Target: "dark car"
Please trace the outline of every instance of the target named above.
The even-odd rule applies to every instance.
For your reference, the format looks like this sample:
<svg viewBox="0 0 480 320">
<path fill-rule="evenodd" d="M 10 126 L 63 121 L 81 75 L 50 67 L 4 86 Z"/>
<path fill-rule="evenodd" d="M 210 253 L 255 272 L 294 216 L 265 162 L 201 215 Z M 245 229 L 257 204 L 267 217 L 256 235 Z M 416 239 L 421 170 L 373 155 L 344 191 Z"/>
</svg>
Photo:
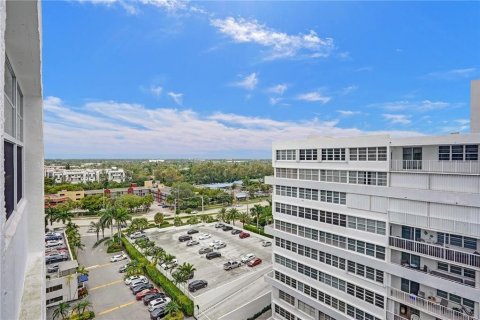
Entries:
<svg viewBox="0 0 480 320">
<path fill-rule="evenodd" d="M 156 299 L 160 298 L 164 298 L 166 295 L 163 293 L 151 293 L 153 294 L 148 294 L 144 296 L 142 300 L 144 304 L 144 305 L 148 305 L 149 302 Z"/>
<path fill-rule="evenodd" d="M 195 229 L 192 229 L 188 230 L 187 234 L 191 235 L 192 234 L 199 233 L 199 231 Z"/>
<path fill-rule="evenodd" d="M 150 319 L 152 320 L 163 319 L 168 313 L 166 306 L 165 307 L 156 309 L 151 312 L 150 313 Z"/>
<path fill-rule="evenodd" d="M 188 288 L 190 292 L 194 292 L 197 290 L 207 287 L 208 284 L 207 281 L 203 280 L 194 280 L 196 281 L 192 281 L 188 286 Z"/>
<path fill-rule="evenodd" d="M 236 235 L 242 232 L 242 231 L 237 229 L 233 229 L 231 232 L 231 234 Z"/>
<path fill-rule="evenodd" d="M 221 229 L 224 231 L 229 231 L 233 229 L 233 227 L 231 226 L 226 225 Z"/>
<path fill-rule="evenodd" d="M 132 293 L 135 295 L 141 291 L 147 289 L 153 289 L 154 286 L 150 283 L 142 283 L 144 284 L 140 284 L 132 288 Z"/>
<path fill-rule="evenodd" d="M 200 253 L 198 254 L 203 254 L 213 252 L 213 248 L 211 247 L 203 247 L 205 248 L 201 248 L 198 252 Z"/>
<path fill-rule="evenodd" d="M 181 242 L 188 241 L 188 240 L 192 240 L 192 236 L 188 235 L 183 235 L 181 236 L 180 236 L 178 240 Z"/>
<path fill-rule="evenodd" d="M 45 259 L 45 263 L 47 264 L 60 262 L 68 260 L 68 256 L 58 254 L 58 255 L 47 256 Z"/>
<path fill-rule="evenodd" d="M 211 253 L 207 253 L 206 258 L 209 260 L 219 257 L 221 257 L 221 253 L 219 252 L 209 252 Z"/>
<path fill-rule="evenodd" d="M 242 232 L 239 234 L 239 238 L 243 239 L 249 237 L 250 237 L 250 233 L 246 232 Z"/>
</svg>

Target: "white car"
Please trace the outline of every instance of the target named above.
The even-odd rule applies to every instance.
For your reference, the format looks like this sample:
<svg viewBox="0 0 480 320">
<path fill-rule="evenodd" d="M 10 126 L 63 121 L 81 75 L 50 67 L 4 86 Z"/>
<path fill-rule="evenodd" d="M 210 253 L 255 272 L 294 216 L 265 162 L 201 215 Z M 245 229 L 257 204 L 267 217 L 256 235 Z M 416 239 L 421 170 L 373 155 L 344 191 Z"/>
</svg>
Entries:
<svg viewBox="0 0 480 320">
<path fill-rule="evenodd" d="M 118 254 L 111 257 L 110 262 L 115 262 L 127 259 L 127 255 L 123 253 L 122 254 Z"/>
<path fill-rule="evenodd" d="M 255 257 L 255 255 L 251 253 L 244 255 L 241 257 L 241 261 L 242 263 L 246 263 L 254 259 Z"/>
<path fill-rule="evenodd" d="M 200 235 L 198 239 L 201 240 L 205 240 L 211 238 L 211 235 L 206 233 L 205 233 L 201 235 Z"/>
<path fill-rule="evenodd" d="M 60 237 L 61 235 L 61 233 L 55 232 L 49 232 L 45 234 L 45 237 L 54 237 L 52 236 Z"/>
<path fill-rule="evenodd" d="M 160 298 L 153 300 L 150 302 L 149 301 L 148 311 L 151 312 L 157 309 L 162 308 L 166 306 L 171 302 L 171 298 L 167 297 L 163 298 Z"/>
<path fill-rule="evenodd" d="M 136 239 L 141 237 L 145 237 L 145 232 L 141 231 L 137 231 L 133 233 L 129 236 L 131 240 Z"/>
<path fill-rule="evenodd" d="M 160 266 L 165 270 L 167 270 L 172 268 L 178 265 L 178 261 L 177 259 L 173 259 L 172 262 L 168 263 L 169 264 L 164 263 Z"/>
<path fill-rule="evenodd" d="M 264 240 L 263 242 L 262 240 L 262 246 L 265 247 L 270 246 L 273 244 L 271 243 L 273 242 Z"/>
<path fill-rule="evenodd" d="M 130 285 L 132 281 L 139 279 L 148 279 L 144 276 L 140 275 L 134 275 L 129 277 L 124 281 L 126 285 Z"/>
<path fill-rule="evenodd" d="M 56 247 L 64 245 L 64 242 L 61 240 L 49 240 L 51 241 L 47 241 L 45 247 L 49 248 L 50 247 Z"/>
<path fill-rule="evenodd" d="M 217 250 L 221 248 L 225 248 L 226 247 L 226 243 L 222 242 L 220 243 L 218 243 L 214 245 L 214 249 L 218 249 Z"/>
<path fill-rule="evenodd" d="M 222 243 L 222 241 L 220 240 L 214 240 L 208 245 L 211 247 L 213 247 L 218 244 Z"/>
<path fill-rule="evenodd" d="M 147 284 L 149 282 L 147 278 L 143 277 L 141 278 L 139 278 L 131 281 L 131 284 L 130 282 L 129 286 L 131 289 L 137 286 L 138 285 L 143 284 Z"/>
</svg>

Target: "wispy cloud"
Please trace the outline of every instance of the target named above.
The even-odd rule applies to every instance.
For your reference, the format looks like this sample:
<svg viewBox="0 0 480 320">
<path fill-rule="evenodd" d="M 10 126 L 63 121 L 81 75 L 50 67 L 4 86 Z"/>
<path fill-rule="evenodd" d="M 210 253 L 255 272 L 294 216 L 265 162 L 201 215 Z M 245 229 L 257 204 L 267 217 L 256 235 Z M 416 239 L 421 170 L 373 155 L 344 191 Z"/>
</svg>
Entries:
<svg viewBox="0 0 480 320">
<path fill-rule="evenodd" d="M 411 121 L 409 118 L 409 116 L 402 114 L 383 114 L 382 116 L 392 124 L 399 124 L 406 125 L 411 123 Z"/>
<path fill-rule="evenodd" d="M 149 90 L 151 94 L 152 94 L 157 97 L 161 96 L 161 95 L 163 91 L 163 87 L 159 86 L 151 86 Z"/>
<path fill-rule="evenodd" d="M 453 103 L 442 101 L 433 101 L 429 100 L 415 101 L 411 101 L 405 100 L 403 101 L 398 101 L 378 103 L 372 104 L 368 106 L 371 107 L 380 108 L 387 111 L 400 111 L 423 112 L 457 107 L 461 106 L 461 103 Z"/>
<path fill-rule="evenodd" d="M 44 102 L 45 112 L 45 141 L 47 157 L 54 155 L 65 157 L 138 157 L 144 155 L 154 155 L 162 157 L 210 157 L 214 154 L 237 153 L 247 150 L 259 152 L 265 156 L 270 154 L 272 141 L 322 135 L 323 136 L 345 137 L 366 134 L 390 133 L 396 135 L 406 136 L 419 135 L 418 132 L 403 131 L 381 132 L 367 132 L 354 128 L 340 128 L 335 121 L 322 121 L 316 118 L 304 121 L 282 121 L 265 118 L 226 113 L 215 113 L 211 115 L 202 115 L 192 110 L 182 110 L 167 108 L 151 109 L 141 105 L 106 101 L 91 102 L 77 107 L 68 106 L 61 99 L 54 97 L 47 97 Z"/>
<path fill-rule="evenodd" d="M 338 113 L 341 113 L 339 114 L 346 117 L 348 116 L 352 116 L 361 114 L 361 112 L 359 111 L 343 110 L 337 110 Z"/>
<path fill-rule="evenodd" d="M 249 20 L 241 18 L 228 17 L 224 19 L 211 19 L 211 25 L 217 28 L 219 32 L 227 36 L 235 42 L 240 43 L 254 43 L 269 49 L 267 59 L 276 59 L 298 57 L 300 56 L 314 58 L 327 57 L 334 49 L 333 38 L 320 38 L 315 31 L 311 30 L 308 34 L 301 34 L 293 35 L 274 30 L 260 23 L 256 20 Z"/>
<path fill-rule="evenodd" d="M 283 99 L 279 97 L 275 98 L 274 97 L 270 97 L 269 101 L 271 105 L 276 105 L 282 101 Z"/>
<path fill-rule="evenodd" d="M 283 83 L 284 84 L 278 84 L 267 89 L 267 92 L 276 94 L 281 95 L 283 95 L 286 90 L 288 89 L 288 85 Z"/>
<path fill-rule="evenodd" d="M 360 67 L 354 70 L 356 72 L 369 72 L 373 70 L 373 67 L 371 66 L 362 66 L 364 67 Z"/>
<path fill-rule="evenodd" d="M 183 95 L 182 93 L 168 92 L 167 95 L 171 97 L 177 105 L 182 105 L 183 101 Z"/>
<path fill-rule="evenodd" d="M 310 92 L 301 94 L 296 97 L 297 100 L 300 100 L 310 102 L 319 102 L 323 104 L 324 104 L 330 101 L 332 97 L 324 96 L 318 92 L 314 91 L 315 92 Z"/>
<path fill-rule="evenodd" d="M 236 82 L 233 82 L 232 85 L 233 86 L 239 87 L 248 90 L 254 90 L 257 85 L 259 81 L 256 73 L 251 73 L 251 74 L 247 76 L 241 80 Z"/>
<path fill-rule="evenodd" d="M 473 67 L 469 68 L 467 68 L 453 69 L 445 71 L 433 72 L 426 74 L 425 77 L 426 78 L 445 80 L 450 80 L 463 79 L 473 77 L 479 74 L 480 73 L 478 69 Z"/>
<path fill-rule="evenodd" d="M 359 87 L 355 85 L 351 85 L 341 89 L 340 92 L 341 95 L 347 95 L 357 90 L 358 88 Z"/>
<path fill-rule="evenodd" d="M 112 6 L 117 5 L 123 8 L 128 13 L 133 15 L 137 14 L 141 11 L 140 8 L 142 6 L 152 6 L 163 10 L 170 13 L 181 13 L 179 12 L 188 13 L 197 13 L 208 14 L 205 10 L 197 6 L 192 5 L 190 1 L 182 0 L 73 0 L 80 3 L 89 3 L 99 5 Z"/>
</svg>

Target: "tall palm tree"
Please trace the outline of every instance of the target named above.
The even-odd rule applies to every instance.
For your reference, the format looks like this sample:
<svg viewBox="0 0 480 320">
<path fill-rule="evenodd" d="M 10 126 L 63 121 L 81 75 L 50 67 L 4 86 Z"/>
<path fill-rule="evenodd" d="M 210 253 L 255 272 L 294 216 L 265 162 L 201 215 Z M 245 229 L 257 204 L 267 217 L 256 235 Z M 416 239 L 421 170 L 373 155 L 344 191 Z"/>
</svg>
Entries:
<svg viewBox="0 0 480 320">
<path fill-rule="evenodd" d="M 96 222 L 92 221 L 91 220 L 90 227 L 95 230 L 97 238 L 97 243 L 99 240 L 99 233 L 102 228 L 101 222 L 99 221 Z M 103 234 L 103 229 L 102 232 Z"/>
<path fill-rule="evenodd" d="M 61 302 L 56 308 L 53 313 L 53 318 L 54 320 L 60 317 L 63 319 L 67 319 L 69 311 L 70 311 L 70 304 L 69 304 L 65 302 Z"/>
<path fill-rule="evenodd" d="M 242 222 L 242 227 L 244 227 L 246 223 L 247 224 L 251 222 L 251 217 L 247 212 L 244 212 L 240 213 L 239 217 L 239 221 Z"/>
<path fill-rule="evenodd" d="M 255 215 L 256 215 L 256 219 L 257 229 L 258 231 L 259 225 L 259 217 L 263 212 L 263 207 L 261 205 L 257 204 L 252 208 L 250 209 L 251 213 Z"/>
<path fill-rule="evenodd" d="M 64 207 L 64 208 L 58 210 L 55 217 L 55 221 L 60 221 L 64 224 L 65 224 L 68 222 L 66 221 L 71 222 L 71 220 L 74 215 L 69 209 L 68 207 Z"/>
<path fill-rule="evenodd" d="M 113 206 L 109 206 L 102 214 L 100 220 L 102 224 L 106 227 L 110 227 L 111 233 L 111 237 L 113 237 L 114 216 L 115 209 Z"/>
<path fill-rule="evenodd" d="M 228 219 L 227 214 L 227 210 L 224 208 L 222 208 L 218 213 L 219 220 L 224 221 L 222 222 L 226 222 Z"/>
<path fill-rule="evenodd" d="M 47 225 L 49 221 L 50 226 L 52 226 L 53 222 L 55 222 L 57 219 L 58 211 L 60 211 L 56 208 L 51 206 L 47 206 L 49 207 L 45 208 L 45 225 Z"/>
<path fill-rule="evenodd" d="M 181 311 L 180 310 L 180 308 L 176 301 L 172 301 L 165 307 L 165 311 L 166 311 L 168 315 L 172 316 L 176 316 L 177 312 Z"/>
<path fill-rule="evenodd" d="M 185 282 L 188 282 L 188 280 L 191 274 L 195 272 L 197 270 L 192 264 L 184 262 L 183 264 L 179 266 L 178 270 L 185 276 Z"/>
<path fill-rule="evenodd" d="M 161 261 L 164 257 L 166 253 L 164 249 L 159 247 L 157 247 L 153 256 L 153 265 L 157 265 L 159 261 Z"/>
<path fill-rule="evenodd" d="M 78 266 L 77 269 L 77 273 L 81 274 L 82 275 L 87 275 L 89 274 L 89 270 L 87 270 L 85 266 Z"/>
<path fill-rule="evenodd" d="M 128 211 L 127 209 L 121 207 L 115 209 L 113 218 L 115 219 L 117 225 L 118 235 L 118 240 L 120 244 L 121 242 L 121 226 L 122 224 L 127 222 L 127 221 L 132 219 L 132 217 Z"/>
<path fill-rule="evenodd" d="M 233 225 L 235 225 L 235 221 L 239 215 L 240 212 L 235 208 L 230 208 L 232 209 L 228 210 L 227 214 L 229 218 L 229 220 L 231 220 Z"/>
<path fill-rule="evenodd" d="M 84 299 L 77 304 L 77 309 L 80 315 L 85 313 L 85 310 L 87 310 L 93 306 L 93 305 L 89 300 L 85 299 Z"/>
</svg>

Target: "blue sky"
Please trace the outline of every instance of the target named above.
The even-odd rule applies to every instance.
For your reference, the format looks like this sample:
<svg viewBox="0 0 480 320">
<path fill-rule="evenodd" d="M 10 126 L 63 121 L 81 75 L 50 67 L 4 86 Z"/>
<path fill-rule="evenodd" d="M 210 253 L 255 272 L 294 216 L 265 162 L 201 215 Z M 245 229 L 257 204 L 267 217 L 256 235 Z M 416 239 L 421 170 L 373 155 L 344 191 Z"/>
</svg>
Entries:
<svg viewBox="0 0 480 320">
<path fill-rule="evenodd" d="M 440 134 L 469 131 L 469 100 L 470 80 L 480 77 L 480 2 L 475 2 L 247 2 L 187 2 L 171 0 L 141 0 L 135 1 L 107 0 L 91 1 L 43 1 L 43 77 L 45 104 L 45 152 L 47 158 L 270 158 L 272 140 L 299 139 L 312 135 L 343 136 L 384 133 L 397 135 Z"/>
</svg>

